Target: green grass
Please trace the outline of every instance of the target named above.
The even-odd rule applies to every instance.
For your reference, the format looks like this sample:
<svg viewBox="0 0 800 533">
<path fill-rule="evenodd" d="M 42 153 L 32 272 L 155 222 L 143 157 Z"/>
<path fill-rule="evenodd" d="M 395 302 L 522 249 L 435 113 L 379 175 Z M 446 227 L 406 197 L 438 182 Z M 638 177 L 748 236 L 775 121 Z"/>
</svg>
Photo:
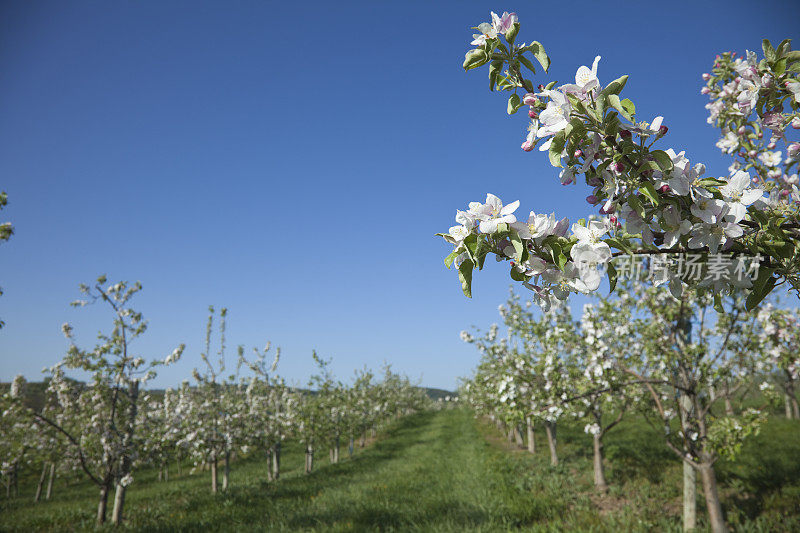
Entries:
<svg viewBox="0 0 800 533">
<path fill-rule="evenodd" d="M 234 463 L 229 491 L 211 495 L 208 473 L 185 474 L 164 484 L 155 481 L 155 471 L 138 472 L 127 497 L 125 529 L 148 531 L 503 531 L 520 529 L 532 531 L 679 531 L 681 468 L 644 421 L 627 421 L 607 437 L 609 495 L 599 498 L 591 488 L 591 441 L 577 425 L 559 427 L 561 466 L 550 467 L 543 435 L 537 434 L 539 449 L 536 455 L 510 448 L 496 429 L 460 409 L 414 415 L 395 423 L 373 444 L 337 465 L 329 465 L 326 456 L 311 475 L 302 474 L 302 450 L 296 445 L 285 446 L 283 476 L 277 483 L 264 482 L 266 463 L 251 457 Z M 775 419 L 746 446 L 739 462 L 719 466 L 725 510 L 736 531 L 800 531 L 800 423 Z M 92 530 L 98 491 L 84 482 L 55 486 L 53 501 L 35 504 L 31 501 L 33 476 L 29 475 L 18 499 L 1 503 L 0 531 Z M 701 495 L 697 507 L 703 512 Z"/>
</svg>

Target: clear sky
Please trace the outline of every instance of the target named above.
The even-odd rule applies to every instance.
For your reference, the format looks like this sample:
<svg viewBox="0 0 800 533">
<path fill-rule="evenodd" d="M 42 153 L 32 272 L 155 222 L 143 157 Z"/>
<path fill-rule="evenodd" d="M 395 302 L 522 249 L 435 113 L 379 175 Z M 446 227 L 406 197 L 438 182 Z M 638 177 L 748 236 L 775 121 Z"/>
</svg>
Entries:
<svg viewBox="0 0 800 533">
<path fill-rule="evenodd" d="M 488 19 L 488 11 L 517 11 L 522 23 L 520 41 L 540 40 L 553 60 L 550 74 L 538 73 L 536 83 L 573 81 L 575 70 L 600 55 L 600 83 L 630 74 L 624 95 L 635 102 L 640 120 L 663 114 L 669 133 L 660 146 L 686 150 L 689 160 L 706 162 L 710 175 L 726 174 L 728 163 L 714 146 L 718 133 L 707 124 L 700 77 L 720 51 L 760 50 L 760 39 L 794 37 L 800 47 L 800 1 L 640 2 L 396 2 L 7 1 L 0 3 L 0 189 L 8 191 L 10 203 L 0 219 L 13 222 L 17 234 L 0 248 L 0 315 L 7 325 L 0 333 L 0 381 L 22 372 L 30 380 L 41 380 L 41 369 L 58 361 L 67 347 L 59 326 L 71 321 L 84 348 L 93 345 L 93 334 L 110 323 L 102 309 L 70 309 L 79 284 L 106 272 L 111 280 L 141 280 L 145 288 L 133 303 L 150 320 L 150 329 L 134 348 L 148 358 L 163 357 L 182 341 L 188 345 L 182 362 L 161 372 L 155 386 L 177 385 L 199 362 L 208 304 L 229 307 L 228 345 L 262 346 L 267 339 L 283 348 L 282 373 L 291 381 L 304 381 L 312 368 L 311 349 L 333 359 L 333 370 L 343 379 L 365 364 L 377 369 L 383 360 L 428 386 L 450 388 L 476 364 L 478 353 L 459 339 L 459 330 L 496 321 L 510 281 L 505 266 L 491 264 L 474 279 L 472 300 L 462 296 L 456 274 L 442 266 L 449 247 L 432 234 L 452 226 L 455 210 L 492 192 L 508 202 L 520 199 L 518 214 L 555 211 L 574 220 L 588 214 L 585 186 L 565 190 L 544 154 L 521 152 L 527 118 L 522 113 L 508 118 L 503 95 L 489 93 L 485 70 L 466 72 L 460 67 L 475 25 Z"/>
</svg>

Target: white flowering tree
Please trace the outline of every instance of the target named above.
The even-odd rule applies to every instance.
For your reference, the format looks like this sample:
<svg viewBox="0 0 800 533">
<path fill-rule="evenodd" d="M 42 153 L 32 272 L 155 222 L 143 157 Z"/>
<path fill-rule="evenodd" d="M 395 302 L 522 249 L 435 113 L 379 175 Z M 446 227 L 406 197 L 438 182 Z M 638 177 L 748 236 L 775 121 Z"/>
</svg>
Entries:
<svg viewBox="0 0 800 533">
<path fill-rule="evenodd" d="M 282 443 L 291 431 L 295 415 L 294 408 L 297 403 L 296 394 L 287 387 L 283 378 L 276 373 L 278 363 L 280 359 L 280 348 L 276 349 L 274 358 L 271 364 L 266 360 L 272 344 L 268 343 L 263 350 L 253 349 L 254 357 L 249 360 L 245 358 L 243 348 L 240 346 L 239 355 L 240 361 L 252 371 L 253 375 L 248 381 L 245 389 L 244 404 L 246 411 L 244 419 L 246 421 L 244 441 L 247 448 L 251 447 L 263 451 L 267 457 L 267 479 L 272 482 L 279 478 Z"/>
<path fill-rule="evenodd" d="M 100 493 L 97 515 L 97 524 L 105 523 L 108 497 L 113 487 L 115 492 L 112 520 L 114 524 L 121 524 L 126 490 L 133 478 L 133 465 L 139 452 L 137 435 L 141 402 L 140 386 L 156 376 L 156 367 L 176 362 L 184 349 L 182 345 L 164 359 L 148 362 L 131 352 L 131 343 L 146 331 L 147 325 L 141 314 L 129 306 L 131 298 L 142 288 L 140 283 L 129 284 L 125 282 L 110 284 L 105 276 L 100 276 L 93 286 L 81 285 L 80 289 L 84 297 L 71 305 L 79 307 L 101 302 L 108 306 L 113 316 L 113 327 L 110 333 L 98 333 L 98 343 L 93 349 L 84 350 L 75 345 L 72 326 L 65 324 L 62 329 L 71 343 L 65 358 L 49 369 L 52 376 L 47 389 L 58 401 L 58 408 L 51 411 L 29 411 L 34 419 L 56 431 L 89 479 L 99 487 Z M 79 370 L 90 374 L 90 380 L 84 385 L 66 378 L 64 370 Z"/>
<path fill-rule="evenodd" d="M 798 381 L 800 381 L 800 317 L 797 309 L 781 309 L 771 305 L 767 305 L 759 311 L 758 317 L 764 342 L 766 344 L 769 361 L 776 371 L 779 384 L 784 394 L 786 419 L 800 419 L 800 407 L 798 403 Z M 767 390 L 770 386 L 766 384 L 761 389 Z"/>
<path fill-rule="evenodd" d="M 575 395 L 566 401 L 577 415 L 588 419 L 584 430 L 593 436 L 593 470 L 595 487 L 602 492 L 608 487 L 605 475 L 603 439 L 607 433 L 621 422 L 629 407 L 639 399 L 639 388 L 628 387 L 631 379 L 625 372 L 626 365 L 639 351 L 640 346 L 633 334 L 633 317 L 636 304 L 633 298 L 626 292 L 621 292 L 619 299 L 599 298 L 596 303 L 584 305 L 580 322 L 583 344 L 574 354 L 573 360 Z"/>
<path fill-rule="evenodd" d="M 683 151 L 658 148 L 669 130 L 660 116 L 648 123 L 638 120 L 634 103 L 621 95 L 628 77 L 623 75 L 603 87 L 598 76 L 599 55 L 590 68 L 582 65 L 576 72 L 575 83 L 536 85 L 525 76 L 536 73 L 534 58 L 546 73 L 551 62 L 540 42 L 516 43 L 520 25 L 514 13 L 492 14 L 492 22 L 480 24 L 462 66 L 468 71 L 488 64 L 489 88 L 510 92 L 506 111 L 512 115 L 527 106 L 530 123 L 522 149 L 546 151 L 563 185 L 576 186 L 580 175 L 589 188 L 587 203 L 598 208 L 603 219 L 569 225 L 569 220 L 532 212 L 527 219 L 517 220 L 518 201 L 506 205 L 490 193 L 484 203 L 474 202 L 455 216 L 458 224 L 440 236 L 455 247 L 445 260 L 446 266 L 456 265 L 464 292 L 470 296 L 473 270 L 482 268 L 488 254 L 510 263 L 510 276 L 532 290 L 541 305 L 547 306 L 552 298 L 564 299 L 571 292 L 589 293 L 597 289 L 606 270 L 613 286 L 618 272 L 611 260 L 614 256 L 657 257 L 664 263 L 658 283 L 668 283 L 676 297 L 687 285 L 698 286 L 698 281 L 673 254 L 695 253 L 706 259 L 724 252 L 726 267 L 706 288 L 715 294 L 737 288 L 748 289 L 747 308 L 752 309 L 777 285 L 786 283 L 800 295 L 800 256 L 797 252 L 799 228 L 797 170 L 799 145 L 789 138 L 787 124 L 800 128 L 800 52 L 792 51 L 788 39 L 775 48 L 765 39 L 761 61 L 750 51 L 744 59 L 726 53 L 718 57 L 704 89 L 712 98 L 710 122 L 723 129 L 722 148 L 737 157 L 727 176 L 706 177 L 704 164 L 691 164 Z M 779 142 L 786 145 L 787 159 L 774 149 Z M 767 128 L 771 131 L 769 142 L 760 142 Z"/>
</svg>

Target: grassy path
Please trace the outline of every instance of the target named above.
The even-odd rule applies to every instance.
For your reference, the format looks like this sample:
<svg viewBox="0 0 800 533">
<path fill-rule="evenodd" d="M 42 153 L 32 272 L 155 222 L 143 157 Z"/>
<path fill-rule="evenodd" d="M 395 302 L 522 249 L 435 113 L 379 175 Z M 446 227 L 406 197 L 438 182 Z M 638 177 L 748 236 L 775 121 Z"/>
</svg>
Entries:
<svg viewBox="0 0 800 533">
<path fill-rule="evenodd" d="M 330 465 L 324 459 L 310 476 L 301 473 L 301 454 L 299 448 L 289 447 L 284 460 L 285 473 L 277 484 L 263 482 L 266 465 L 263 461 L 243 461 L 234 465 L 230 490 L 215 496 L 209 493 L 207 474 L 195 474 L 165 483 L 154 482 L 153 473 L 138 474 L 126 504 L 126 529 L 157 531 L 241 530 L 400 531 L 493 531 L 509 529 L 527 520 L 530 511 L 508 496 L 506 472 L 496 469 L 489 446 L 478 430 L 474 418 L 466 411 L 447 411 L 415 415 L 400 421 L 373 445 L 337 465 Z M 94 488 L 87 486 L 74 486 L 69 489 L 59 487 L 54 501 L 36 505 L 23 500 L 0 513 L 0 530 L 91 530 L 96 500 Z"/>
</svg>

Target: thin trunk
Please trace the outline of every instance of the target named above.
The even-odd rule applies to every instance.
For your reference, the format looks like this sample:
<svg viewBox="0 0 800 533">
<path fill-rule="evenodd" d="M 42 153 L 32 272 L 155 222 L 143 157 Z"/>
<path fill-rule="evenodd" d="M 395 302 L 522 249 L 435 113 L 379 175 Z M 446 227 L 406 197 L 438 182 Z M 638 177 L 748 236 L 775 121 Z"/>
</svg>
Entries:
<svg viewBox="0 0 800 533">
<path fill-rule="evenodd" d="M 366 443 L 366 430 L 364 430 L 361 436 L 359 446 L 362 448 L 364 448 Z"/>
<path fill-rule="evenodd" d="M 47 463 L 44 463 L 38 484 L 34 499 L 34 503 L 40 501 L 41 496 L 46 476 L 47 472 Z"/>
<path fill-rule="evenodd" d="M 795 398 L 792 398 L 791 403 L 792 403 L 792 407 L 795 419 L 800 419 L 800 406 Z"/>
<path fill-rule="evenodd" d="M 734 416 L 734 410 L 731 402 L 729 397 L 727 395 L 724 400 L 725 400 L 725 408 L 726 416 L 730 417 Z"/>
<path fill-rule="evenodd" d="M 277 442 L 273 447 L 272 460 L 272 476 L 273 480 L 278 480 L 280 472 L 280 463 L 281 443 Z"/>
<path fill-rule="evenodd" d="M 599 433 L 594 435 L 593 440 L 593 455 L 594 477 L 594 484 L 596 489 L 602 492 L 606 492 L 608 488 L 605 476 L 603 458 L 604 460 L 603 450 L 602 435 Z"/>
<path fill-rule="evenodd" d="M 313 466 L 313 446 L 308 445 L 306 449 L 306 463 L 305 472 L 308 474 L 312 472 Z"/>
<path fill-rule="evenodd" d="M 785 393 L 784 399 L 785 397 L 785 415 L 787 419 L 791 420 L 793 417 L 792 407 L 791 403 L 791 399 L 789 395 Z"/>
<path fill-rule="evenodd" d="M 96 521 L 97 525 L 101 525 L 105 523 L 106 517 L 106 513 L 110 482 L 101 487 L 100 492 L 100 500 L 98 504 L 98 508 L 97 512 Z"/>
<path fill-rule="evenodd" d="M 56 468 L 55 462 L 50 462 L 50 471 L 49 476 L 46 493 L 46 500 L 49 500 L 51 498 L 52 492 L 53 483 L 55 475 L 55 466 Z"/>
<path fill-rule="evenodd" d="M 371 437 L 374 438 L 376 437 L 376 428 L 373 426 L 371 429 Z"/>
<path fill-rule="evenodd" d="M 127 487 L 119 480 L 116 484 L 115 489 L 114 507 L 112 513 L 112 522 L 115 526 L 119 526 L 122 521 L 122 515 Z"/>
<path fill-rule="evenodd" d="M 139 381 L 134 380 L 129 386 L 128 395 L 130 401 L 126 417 L 126 428 L 122 443 L 122 455 L 120 461 L 120 469 L 116 483 L 114 505 L 112 513 L 112 521 L 115 526 L 121 525 L 122 521 L 126 490 L 126 485 L 123 485 L 122 480 L 126 479 L 130 474 L 132 469 L 132 463 L 131 454 L 133 453 L 135 424 L 138 411 Z"/>
<path fill-rule="evenodd" d="M 558 460 L 556 444 L 557 444 L 556 429 L 556 422 L 552 421 L 545 421 L 545 428 L 549 446 L 551 459 L 551 466 L 558 466 Z"/>
<path fill-rule="evenodd" d="M 723 515 L 717 488 L 717 483 L 714 470 L 712 464 L 701 464 L 700 471 L 708 515 L 709 524 L 713 533 L 726 533 L 727 529 Z"/>
<path fill-rule="evenodd" d="M 535 444 L 534 425 L 531 417 L 530 416 L 526 418 L 527 440 L 527 448 L 530 453 L 535 453 Z"/>
<path fill-rule="evenodd" d="M 514 428 L 514 432 L 515 442 L 518 447 L 523 448 L 524 446 L 524 442 L 522 432 L 519 425 L 515 425 Z"/>
<path fill-rule="evenodd" d="M 226 450 L 224 461 L 223 479 L 222 486 L 223 491 L 227 490 L 229 484 L 230 468 L 230 451 Z"/>
<path fill-rule="evenodd" d="M 351 458 L 353 454 L 354 450 L 354 438 L 352 434 L 352 432 L 349 439 L 348 452 L 350 458 Z"/>
<path fill-rule="evenodd" d="M 163 464 L 159 466 L 158 477 L 158 481 L 161 482 L 163 481 Z"/>
<path fill-rule="evenodd" d="M 164 467 L 165 481 L 166 482 L 170 481 L 169 480 L 169 466 L 168 462 L 165 461 Z"/>
<path fill-rule="evenodd" d="M 696 471 L 692 465 L 684 461 L 683 464 L 683 527 L 684 531 L 690 531 L 696 529 Z"/>
<path fill-rule="evenodd" d="M 209 464 L 211 471 L 211 477 L 212 493 L 217 493 L 218 489 L 217 484 L 217 459 L 215 454 Z"/>
<path fill-rule="evenodd" d="M 273 456 L 273 450 L 271 447 L 267 449 L 267 480 L 270 482 L 274 481 L 273 476 L 272 464 Z"/>
</svg>

